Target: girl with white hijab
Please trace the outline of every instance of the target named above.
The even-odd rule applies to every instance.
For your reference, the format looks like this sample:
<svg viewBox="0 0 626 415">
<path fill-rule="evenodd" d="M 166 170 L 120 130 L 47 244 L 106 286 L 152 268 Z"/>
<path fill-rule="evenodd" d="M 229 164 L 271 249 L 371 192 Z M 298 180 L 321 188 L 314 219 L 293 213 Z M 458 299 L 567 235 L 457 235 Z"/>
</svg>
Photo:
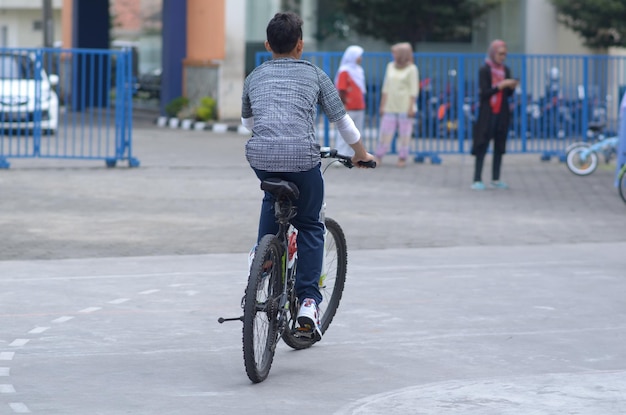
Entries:
<svg viewBox="0 0 626 415">
<path fill-rule="evenodd" d="M 347 48 L 342 57 L 339 68 L 335 77 L 335 85 L 344 104 L 347 112 L 353 120 L 357 128 L 362 135 L 364 126 L 365 116 L 365 100 L 366 88 L 364 71 L 361 65 L 364 50 L 361 46 L 352 45 Z M 353 150 L 342 138 L 336 137 L 336 147 L 339 153 L 344 155 L 353 156 Z"/>
</svg>

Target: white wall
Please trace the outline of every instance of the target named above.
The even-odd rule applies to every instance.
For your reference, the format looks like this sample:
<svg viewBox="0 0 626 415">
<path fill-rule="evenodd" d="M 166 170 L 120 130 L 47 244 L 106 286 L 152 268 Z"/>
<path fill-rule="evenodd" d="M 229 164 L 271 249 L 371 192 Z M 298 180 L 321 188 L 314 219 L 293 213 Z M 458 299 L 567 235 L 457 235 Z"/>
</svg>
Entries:
<svg viewBox="0 0 626 415">
<path fill-rule="evenodd" d="M 12 47 L 41 47 L 43 44 L 43 30 L 34 30 L 34 23 L 37 21 L 42 22 L 43 17 L 41 8 L 37 9 L 14 9 L 0 8 L 0 32 L 4 26 L 7 28 L 7 44 L 1 46 Z M 61 22 L 61 13 L 59 9 L 53 10 L 54 26 L 54 40 L 60 40 L 62 31 Z"/>
<path fill-rule="evenodd" d="M 219 111 L 220 119 L 225 120 L 238 120 L 241 115 L 241 98 L 243 87 L 243 81 L 245 77 L 246 20 L 246 0 L 226 0 L 226 34 L 225 38 L 226 44 L 225 57 L 224 61 L 220 64 L 219 79 Z"/>
<path fill-rule="evenodd" d="M 35 9 L 42 10 L 43 4 L 42 0 L 0 0 L 0 9 Z M 52 0 L 52 6 L 54 10 L 60 10 L 62 6 L 62 0 Z"/>
<path fill-rule="evenodd" d="M 243 21 L 246 32 L 246 40 L 250 42 L 264 42 L 266 39 L 266 28 L 267 24 L 274 14 L 280 11 L 280 0 L 247 0 L 243 8 L 246 16 Z"/>
<path fill-rule="evenodd" d="M 526 25 L 525 29 L 526 35 L 526 48 L 525 53 L 532 54 L 588 54 L 593 52 L 590 49 L 583 46 L 583 40 L 576 33 L 569 29 L 558 23 L 556 10 L 548 0 L 527 0 L 526 21 Z"/>
</svg>

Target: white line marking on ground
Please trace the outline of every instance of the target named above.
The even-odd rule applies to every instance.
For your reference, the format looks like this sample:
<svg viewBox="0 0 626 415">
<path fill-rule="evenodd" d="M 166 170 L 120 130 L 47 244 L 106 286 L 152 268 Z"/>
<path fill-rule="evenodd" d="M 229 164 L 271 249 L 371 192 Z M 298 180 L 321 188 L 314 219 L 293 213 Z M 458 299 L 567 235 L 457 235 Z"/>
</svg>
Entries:
<svg viewBox="0 0 626 415">
<path fill-rule="evenodd" d="M 0 352 L 0 361 L 8 361 L 13 360 L 15 353 L 16 352 Z"/>
<path fill-rule="evenodd" d="M 194 296 L 198 294 L 199 292 L 200 291 L 191 290 L 187 290 L 189 291 L 185 291 L 185 295 L 186 294 L 189 296 Z"/>
<path fill-rule="evenodd" d="M 512 273 L 511 276 L 516 277 L 541 277 L 543 274 L 535 272 L 523 272 L 521 273 Z"/>
<path fill-rule="evenodd" d="M 476 278 L 479 276 L 476 274 L 452 274 L 454 275 L 450 275 L 446 276 L 449 278 L 460 279 L 471 279 Z"/>
<path fill-rule="evenodd" d="M 64 317 L 60 317 L 52 321 L 54 323 L 63 323 L 73 319 L 75 318 L 72 316 L 62 316 Z"/>
<path fill-rule="evenodd" d="M 521 268 L 525 267 L 534 268 L 539 268 L 547 266 L 570 266 L 578 264 L 582 264 L 585 262 L 579 261 L 570 261 L 566 262 L 560 261 L 546 261 L 542 262 L 507 262 L 485 263 L 480 263 L 444 264 L 420 265 L 405 265 L 391 266 L 387 265 L 375 266 L 361 266 L 357 265 L 353 266 L 353 270 L 383 271 L 388 272 L 403 271 L 422 270 L 459 269 L 478 269 L 501 268 Z"/>
<path fill-rule="evenodd" d="M 116 305 L 121 304 L 125 302 L 130 301 L 130 299 L 126 298 L 120 298 L 107 302 L 110 304 L 114 304 Z"/>
<path fill-rule="evenodd" d="M 27 332 L 30 334 L 41 334 L 51 328 L 49 327 L 37 327 Z"/>
<path fill-rule="evenodd" d="M 572 271 L 573 275 L 585 276 L 586 275 L 595 275 L 600 274 L 600 271 L 596 270 L 584 270 L 582 271 Z"/>
<path fill-rule="evenodd" d="M 14 341 L 9 344 L 9 346 L 14 347 L 20 347 L 25 345 L 31 340 L 29 339 L 15 339 Z"/>
<path fill-rule="evenodd" d="M 78 312 L 80 313 L 90 313 L 101 310 L 103 308 L 99 307 L 90 307 L 83 309 Z"/>
<path fill-rule="evenodd" d="M 160 273 L 126 274 L 90 275 L 74 276 L 19 278 L 5 279 L 0 280 L 0 284 L 5 283 L 43 281 L 65 280 L 110 279 L 154 278 L 179 276 L 182 277 L 193 277 L 204 278 L 214 276 L 219 277 L 240 276 L 242 271 L 236 270 L 219 270 L 215 271 L 181 272 Z M 390 267 L 386 266 L 375 267 L 375 266 L 361 267 L 356 266 L 352 269 L 381 270 L 385 271 L 396 270 L 417 270 L 440 269 L 471 268 L 483 269 L 491 267 L 502 267 L 515 268 L 526 267 L 535 268 L 547 266 L 573 266 L 586 263 L 583 261 L 539 261 L 535 262 L 507 262 L 485 263 L 441 264 Z"/>
<path fill-rule="evenodd" d="M 151 290 L 147 290 L 140 292 L 139 291 L 139 295 L 147 295 L 155 293 L 161 291 L 158 289 L 149 289 Z"/>
<path fill-rule="evenodd" d="M 10 375 L 10 368 L 8 367 L 0 367 L 0 376 L 1 376 L 5 377 Z"/>
<path fill-rule="evenodd" d="M 0 384 L 0 393 L 5 394 L 17 393 L 13 385 L 9 384 Z"/>
<path fill-rule="evenodd" d="M 29 413 L 31 412 L 28 408 L 24 403 L 10 403 L 9 405 L 13 410 L 16 413 Z"/>
<path fill-rule="evenodd" d="M 179 393 L 175 394 L 172 396 L 181 397 L 213 397 L 230 396 L 235 395 L 235 392 L 229 391 L 227 392 L 199 392 Z"/>
<path fill-rule="evenodd" d="M 204 278 L 213 276 L 220 277 L 237 276 L 241 274 L 241 272 L 224 270 L 225 271 L 215 271 L 207 272 L 203 271 L 179 273 L 181 272 L 163 273 L 129 274 L 90 275 L 78 276 L 43 277 L 23 278 L 1 279 L 0 283 L 25 282 L 41 281 L 76 280 L 103 279 L 121 279 L 144 278 L 173 277 L 193 277 Z"/>
</svg>

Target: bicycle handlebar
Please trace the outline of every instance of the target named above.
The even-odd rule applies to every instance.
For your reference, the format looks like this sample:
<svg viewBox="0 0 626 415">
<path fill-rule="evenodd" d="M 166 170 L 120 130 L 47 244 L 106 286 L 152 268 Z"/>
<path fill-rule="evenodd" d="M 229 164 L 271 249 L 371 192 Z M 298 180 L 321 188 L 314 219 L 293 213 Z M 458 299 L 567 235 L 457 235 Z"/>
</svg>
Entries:
<svg viewBox="0 0 626 415">
<path fill-rule="evenodd" d="M 355 167 L 352 161 L 352 157 L 344 155 L 338 153 L 338 150 L 330 147 L 321 147 L 320 152 L 321 158 L 332 158 L 337 159 L 340 163 L 349 168 Z M 369 168 L 376 168 L 376 161 L 371 160 L 366 162 L 359 161 L 359 165 Z"/>
</svg>

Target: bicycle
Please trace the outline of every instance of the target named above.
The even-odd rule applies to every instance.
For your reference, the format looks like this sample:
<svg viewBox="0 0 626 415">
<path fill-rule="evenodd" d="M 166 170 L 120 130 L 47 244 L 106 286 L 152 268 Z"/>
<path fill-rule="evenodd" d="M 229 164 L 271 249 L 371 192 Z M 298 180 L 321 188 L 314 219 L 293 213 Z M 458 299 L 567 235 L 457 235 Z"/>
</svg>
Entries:
<svg viewBox="0 0 626 415">
<path fill-rule="evenodd" d="M 618 191 L 620 196 L 624 202 L 625 204 L 626 202 L 626 163 L 624 163 L 619 171 L 618 176 Z"/>
<path fill-rule="evenodd" d="M 279 229 L 276 235 L 269 234 L 262 237 L 257 246 L 251 263 L 247 286 L 241 304 L 243 316 L 235 318 L 219 318 L 218 322 L 243 321 L 242 335 L 244 364 L 247 376 L 254 384 L 265 380 L 269 374 L 278 342 L 281 338 L 290 347 L 296 350 L 309 348 L 316 342 L 313 329 L 299 327 L 296 321 L 299 305 L 295 292 L 295 280 L 297 265 L 297 231 L 289 221 L 297 214 L 294 203 L 300 192 L 294 183 L 279 179 L 270 178 L 261 182 L 261 189 L 272 194 L 275 198 L 275 214 Z M 322 273 L 319 280 L 319 287 L 325 301 L 319 305 L 321 334 L 326 332 L 336 313 L 344 290 L 347 268 L 347 247 L 344 233 L 337 221 L 325 216 L 325 202 L 320 215 L 326 227 Z M 338 154 L 336 149 L 321 147 L 320 152 L 322 158 L 331 158 L 349 168 L 354 167 L 350 157 Z M 375 168 L 376 162 L 363 163 L 365 167 Z"/>
<path fill-rule="evenodd" d="M 616 153 L 616 149 L 618 142 L 618 137 L 612 134 L 607 136 L 603 130 L 605 125 L 595 123 L 589 125 L 589 129 L 591 137 L 591 142 L 576 142 L 569 145 L 566 149 L 566 163 L 569 170 L 573 173 L 580 176 L 586 176 L 591 174 L 597 169 L 599 161 L 598 153 L 602 151 L 606 163 L 609 163 L 611 159 Z"/>
</svg>

